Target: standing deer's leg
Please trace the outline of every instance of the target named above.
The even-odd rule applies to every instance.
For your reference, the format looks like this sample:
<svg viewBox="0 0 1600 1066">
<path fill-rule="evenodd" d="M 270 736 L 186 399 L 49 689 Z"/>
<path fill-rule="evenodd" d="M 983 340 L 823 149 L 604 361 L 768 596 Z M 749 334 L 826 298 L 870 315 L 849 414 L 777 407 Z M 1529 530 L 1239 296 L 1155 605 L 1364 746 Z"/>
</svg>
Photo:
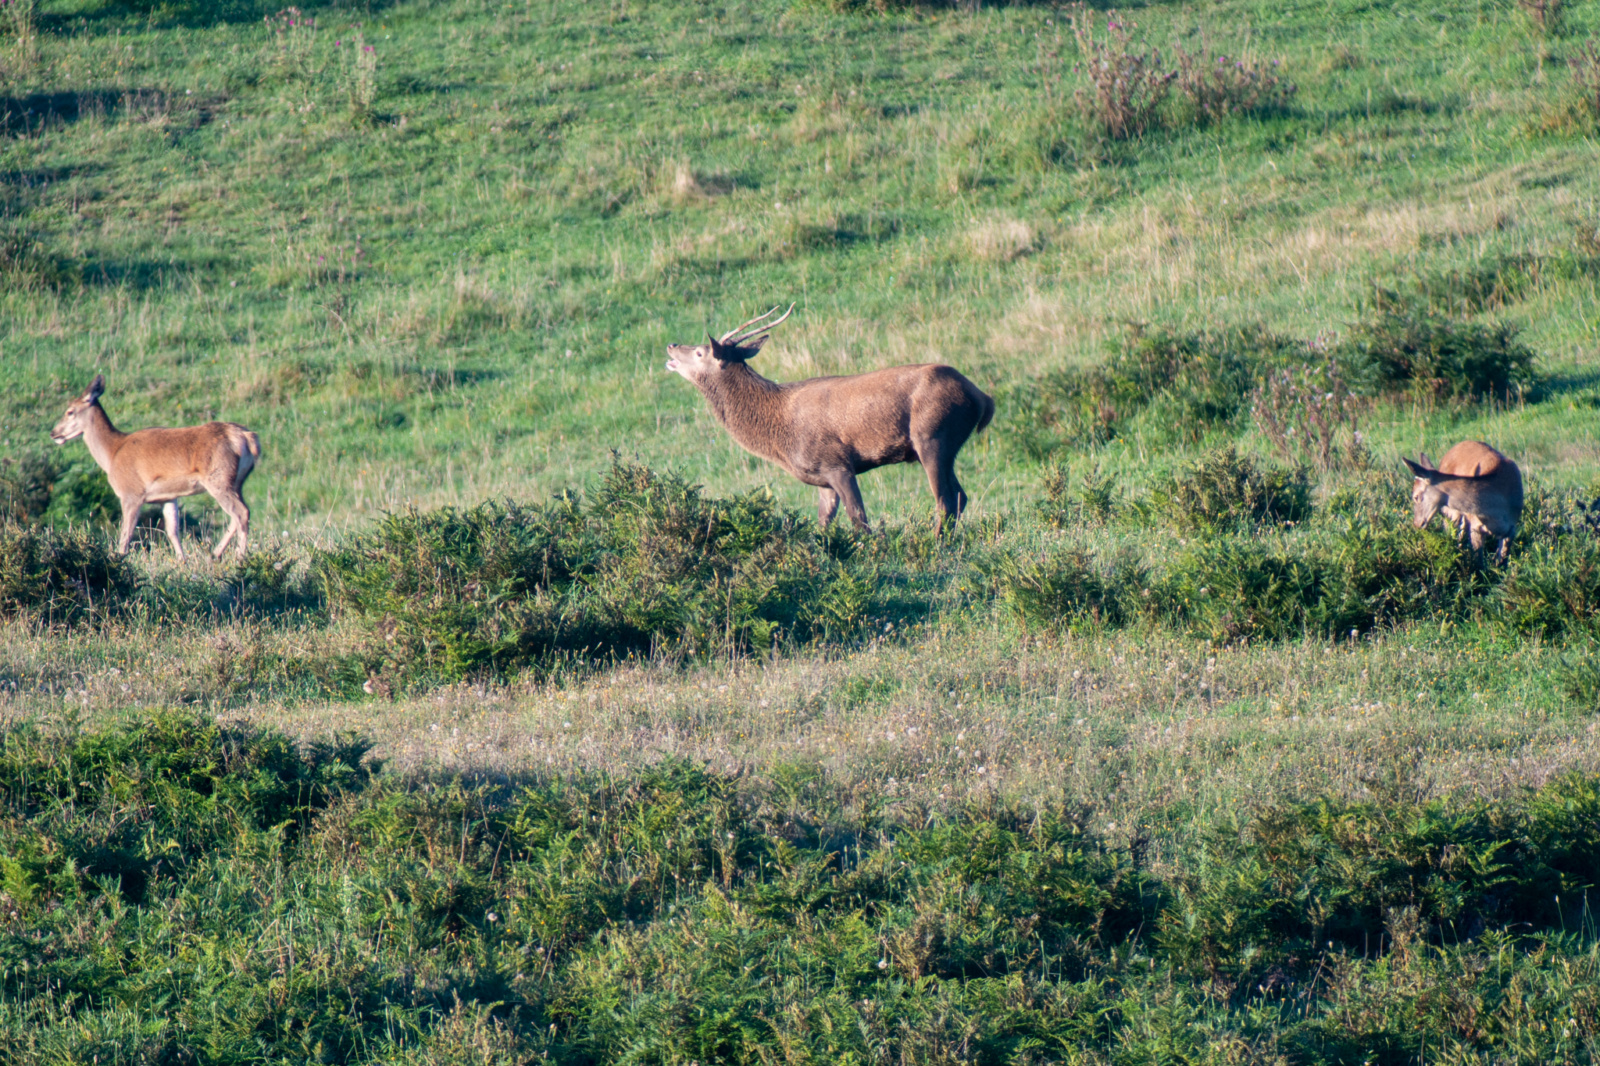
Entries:
<svg viewBox="0 0 1600 1066">
<path fill-rule="evenodd" d="M 818 513 L 820 525 L 825 528 L 829 525 L 836 515 L 839 504 L 839 495 L 830 488 L 822 487 L 819 491 Z"/>
<path fill-rule="evenodd" d="M 163 507 L 163 516 L 165 532 L 180 562 L 185 558 L 181 545 L 181 518 L 177 500 L 166 501 Z"/>
<path fill-rule="evenodd" d="M 846 468 L 833 472 L 831 489 L 842 501 L 847 513 L 858 528 L 865 530 L 870 530 L 854 470 Z"/>
<path fill-rule="evenodd" d="M 131 497 L 118 497 L 122 509 L 121 524 L 117 549 L 118 554 L 126 554 L 129 549 L 134 531 L 137 524 L 143 502 L 142 496 Z"/>
<path fill-rule="evenodd" d="M 220 487 L 210 492 L 212 496 L 231 519 L 227 530 L 212 552 L 214 558 L 220 559 L 229 541 L 236 536 L 235 550 L 238 557 L 243 558 L 246 552 L 249 514 L 248 508 L 241 496 L 227 487 Z"/>
</svg>

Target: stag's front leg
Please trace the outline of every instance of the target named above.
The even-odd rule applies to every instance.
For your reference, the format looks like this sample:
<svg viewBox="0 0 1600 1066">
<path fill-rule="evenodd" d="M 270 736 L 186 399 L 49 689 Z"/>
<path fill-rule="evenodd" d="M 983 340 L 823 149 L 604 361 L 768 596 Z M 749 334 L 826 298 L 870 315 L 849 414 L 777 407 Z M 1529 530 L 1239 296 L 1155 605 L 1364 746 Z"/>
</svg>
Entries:
<svg viewBox="0 0 1600 1066">
<path fill-rule="evenodd" d="M 834 474 L 832 478 L 832 490 L 842 501 L 847 513 L 857 527 L 863 530 L 870 530 L 854 470 L 844 469 Z"/>
</svg>

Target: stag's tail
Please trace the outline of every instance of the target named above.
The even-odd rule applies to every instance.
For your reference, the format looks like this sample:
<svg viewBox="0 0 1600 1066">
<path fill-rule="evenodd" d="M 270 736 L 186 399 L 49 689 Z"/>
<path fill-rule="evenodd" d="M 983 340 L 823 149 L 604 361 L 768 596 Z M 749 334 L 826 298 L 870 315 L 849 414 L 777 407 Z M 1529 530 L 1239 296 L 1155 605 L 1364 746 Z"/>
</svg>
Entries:
<svg viewBox="0 0 1600 1066">
<path fill-rule="evenodd" d="M 990 423 L 995 412 L 995 404 L 994 399 L 969 382 L 969 387 L 974 400 L 978 403 L 981 413 L 974 430 L 975 433 L 984 430 Z"/>
</svg>

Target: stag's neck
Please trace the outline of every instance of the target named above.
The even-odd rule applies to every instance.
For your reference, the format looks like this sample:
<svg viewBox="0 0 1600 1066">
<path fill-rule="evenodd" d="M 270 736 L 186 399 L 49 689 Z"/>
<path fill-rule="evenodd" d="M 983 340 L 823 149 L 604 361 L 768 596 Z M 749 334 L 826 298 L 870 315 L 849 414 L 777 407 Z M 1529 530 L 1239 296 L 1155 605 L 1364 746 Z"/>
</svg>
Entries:
<svg viewBox="0 0 1600 1066">
<path fill-rule="evenodd" d="M 781 462 L 788 429 L 782 413 L 782 387 L 760 375 L 742 362 L 729 367 L 720 374 L 708 377 L 697 382 L 715 417 L 744 448 L 767 459 Z"/>
<path fill-rule="evenodd" d="M 92 457 L 103 470 L 109 473 L 113 457 L 128 434 L 118 431 L 100 406 L 96 404 L 90 408 L 89 423 L 82 437 Z"/>
</svg>

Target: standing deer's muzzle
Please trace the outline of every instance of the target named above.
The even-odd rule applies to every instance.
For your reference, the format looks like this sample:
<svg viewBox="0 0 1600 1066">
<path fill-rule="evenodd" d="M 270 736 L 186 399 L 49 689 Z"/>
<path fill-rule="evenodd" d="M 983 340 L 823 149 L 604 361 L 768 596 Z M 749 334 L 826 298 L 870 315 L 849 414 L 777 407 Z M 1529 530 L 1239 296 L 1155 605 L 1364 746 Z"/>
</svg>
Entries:
<svg viewBox="0 0 1600 1066">
<path fill-rule="evenodd" d="M 52 441 L 58 445 L 62 445 L 82 435 L 84 428 L 68 415 L 57 423 L 50 433 Z"/>
</svg>

